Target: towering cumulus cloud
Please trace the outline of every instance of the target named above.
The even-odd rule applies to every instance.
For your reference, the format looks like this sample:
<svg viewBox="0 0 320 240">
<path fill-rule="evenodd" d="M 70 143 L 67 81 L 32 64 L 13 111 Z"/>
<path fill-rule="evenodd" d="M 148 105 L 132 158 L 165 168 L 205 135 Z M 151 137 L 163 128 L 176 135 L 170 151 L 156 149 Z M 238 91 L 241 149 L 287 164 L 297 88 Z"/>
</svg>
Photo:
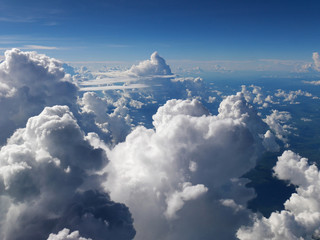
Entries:
<svg viewBox="0 0 320 240">
<path fill-rule="evenodd" d="M 4 61 L 0 65 L 0 125 L 1 129 L 0 136 L 0 189 L 0 239 L 8 240 L 51 239 L 132 239 L 135 234 L 129 209 L 125 205 L 111 201 L 109 195 L 101 189 L 99 176 L 96 172 L 102 169 L 108 162 L 104 150 L 94 147 L 89 143 L 90 135 L 86 136 L 76 120 L 81 120 L 83 126 L 86 120 L 85 116 L 78 113 L 77 98 L 77 87 L 70 82 L 59 61 L 33 52 L 22 52 L 16 48 L 6 52 Z"/>
<path fill-rule="evenodd" d="M 125 142 L 118 144 L 114 149 L 106 151 L 110 162 L 105 169 L 108 177 L 104 185 L 113 200 L 125 203 L 133 214 L 134 224 L 137 231 L 136 239 L 234 239 L 236 230 L 240 225 L 249 220 L 247 211 L 244 206 L 249 199 L 253 197 L 253 191 L 244 187 L 245 181 L 238 178 L 255 165 L 258 154 L 262 148 L 262 141 L 263 135 L 266 131 L 266 126 L 253 109 L 245 100 L 242 94 L 227 97 L 220 105 L 218 116 L 211 116 L 198 100 L 171 100 L 161 107 L 153 117 L 154 130 L 143 127 L 138 127 L 128 135 Z"/>
<path fill-rule="evenodd" d="M 143 76 L 162 75 L 172 75 L 172 73 L 170 67 L 166 64 L 165 60 L 161 57 L 159 55 L 156 51 L 151 55 L 150 60 L 146 60 L 142 62 L 141 61 L 138 65 L 134 65 L 127 71 L 130 73 L 134 74 L 138 76 Z"/>
<path fill-rule="evenodd" d="M 39 114 L 45 106 L 52 106 L 58 104 L 65 104 L 71 107 L 75 104 L 76 99 L 77 89 L 75 85 L 68 81 L 68 78 L 65 74 L 62 67 L 62 63 L 52 58 L 33 52 L 22 52 L 16 48 L 5 52 L 5 59 L 0 65 L 0 123 L 1 127 L 0 138 L 0 144 L 3 144 L 7 137 L 11 135 L 16 128 L 24 126 L 29 117 Z"/>
<path fill-rule="evenodd" d="M 39 115 L 29 119 L 25 128 L 17 130 L 0 151 L 0 188 L 1 218 L 0 229 L 1 239 L 46 239 L 51 232 L 57 232 L 65 227 L 73 231 L 79 230 L 82 236 L 97 239 L 130 239 L 134 236 L 135 232 L 132 226 L 132 218 L 127 207 L 122 204 L 112 202 L 107 194 L 99 191 L 98 177 L 94 172 L 104 166 L 107 162 L 103 150 L 94 148 L 88 142 L 77 124 L 75 119 L 67 106 L 46 107 Z"/>
<path fill-rule="evenodd" d="M 285 209 L 284 211 L 272 213 L 269 218 L 256 219 L 254 225 L 250 227 L 242 227 L 237 234 L 238 238 L 242 240 L 253 240 L 258 239 L 275 240 L 290 239 L 294 240 L 307 239 L 320 239 L 320 174 L 318 169 L 314 164 L 309 166 L 307 159 L 301 157 L 291 151 L 286 151 L 278 158 L 278 162 L 274 168 L 275 175 L 280 179 L 285 180 L 296 186 L 296 193 L 292 194 L 290 198 L 284 203 Z"/>
</svg>

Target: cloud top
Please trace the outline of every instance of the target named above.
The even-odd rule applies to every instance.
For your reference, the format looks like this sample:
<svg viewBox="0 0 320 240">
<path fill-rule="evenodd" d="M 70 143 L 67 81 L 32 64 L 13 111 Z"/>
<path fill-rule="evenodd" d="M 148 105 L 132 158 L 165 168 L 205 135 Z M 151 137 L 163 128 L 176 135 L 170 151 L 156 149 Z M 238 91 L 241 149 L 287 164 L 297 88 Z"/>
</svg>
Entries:
<svg viewBox="0 0 320 240">
<path fill-rule="evenodd" d="M 141 62 L 137 65 L 133 65 L 129 70 L 129 72 L 138 76 L 142 76 L 159 75 L 172 75 L 171 69 L 170 68 L 166 63 L 165 59 L 161 57 L 158 53 L 159 52 L 155 52 L 151 55 L 150 60 L 146 60 Z"/>
</svg>

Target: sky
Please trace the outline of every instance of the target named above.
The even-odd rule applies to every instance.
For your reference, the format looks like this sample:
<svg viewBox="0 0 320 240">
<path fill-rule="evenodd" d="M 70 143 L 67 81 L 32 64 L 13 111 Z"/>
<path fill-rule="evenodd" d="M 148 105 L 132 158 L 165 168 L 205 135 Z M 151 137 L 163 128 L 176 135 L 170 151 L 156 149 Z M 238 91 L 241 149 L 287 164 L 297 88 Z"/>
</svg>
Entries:
<svg viewBox="0 0 320 240">
<path fill-rule="evenodd" d="M 242 1 L 232 0 L 194 1 L 166 0 L 142 1 L 112 0 L 102 1 L 92 0 L 42 1 L 0 0 L 0 24 L 1 32 L 0 39 L 1 49 L 5 49 L 15 47 L 27 49 L 34 49 L 65 61 L 108 61 L 133 62 L 145 59 L 154 51 L 160 52 L 168 61 L 173 60 L 207 61 L 214 60 L 244 61 L 248 60 L 271 59 L 310 61 L 312 52 L 319 51 L 320 31 L 318 27 L 320 2 L 311 0 L 277 1 L 246 0 Z"/>
<path fill-rule="evenodd" d="M 258 240 L 301 240 L 320 239 L 320 105 L 319 4 L 315 1 L 235 1 L 166 1 L 86 1 L 82 0 L 30 1 L 0 0 L 0 240 L 144 240 L 148 239 L 167 240 Z"/>
</svg>

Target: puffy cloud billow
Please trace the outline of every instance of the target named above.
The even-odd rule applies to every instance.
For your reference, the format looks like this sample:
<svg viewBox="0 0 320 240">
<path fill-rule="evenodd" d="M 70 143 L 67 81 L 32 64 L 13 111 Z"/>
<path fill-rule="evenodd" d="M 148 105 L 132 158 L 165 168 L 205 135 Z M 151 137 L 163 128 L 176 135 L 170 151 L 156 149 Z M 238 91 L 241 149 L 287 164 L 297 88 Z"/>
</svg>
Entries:
<svg viewBox="0 0 320 240">
<path fill-rule="evenodd" d="M 49 235 L 62 229 L 67 228 L 73 231 L 79 230 L 83 237 L 96 239 L 132 239 L 135 233 L 133 228 L 131 215 L 127 207 L 122 204 L 113 202 L 106 193 L 100 191 L 98 176 L 95 172 L 100 169 L 107 163 L 104 150 L 92 147 L 77 124 L 75 119 L 67 106 L 46 107 L 39 115 L 29 119 L 25 128 L 18 129 L 9 139 L 7 144 L 0 149 L 0 188 L 1 218 L 0 229 L 1 239 L 46 239 Z"/>
<path fill-rule="evenodd" d="M 97 174 L 108 162 L 105 151 L 90 144 L 90 133 L 87 137 L 85 133 L 89 129 L 99 130 L 84 113 L 78 111 L 80 107 L 77 102 L 77 86 L 72 83 L 69 75 L 65 74 L 62 62 L 34 52 L 23 52 L 17 49 L 6 51 L 4 60 L 0 65 L 0 124 L 1 128 L 0 139 L 2 146 L 0 152 L 0 238 L 5 240 L 36 239 L 132 239 L 135 234 L 131 214 L 125 205 L 112 201 L 107 193 L 101 189 L 101 174 Z"/>
<path fill-rule="evenodd" d="M 131 119 L 128 113 L 129 110 L 126 106 L 126 100 L 123 98 L 119 99 L 116 103 L 112 102 L 106 98 L 99 97 L 96 93 L 92 92 L 86 92 L 80 100 L 81 110 L 82 117 L 86 116 L 88 120 L 91 116 L 91 121 L 95 121 L 95 124 L 89 124 L 92 126 L 98 126 L 100 133 L 100 129 L 106 136 L 106 138 L 115 143 L 123 141 L 128 134 L 131 130 Z M 110 114 L 108 111 L 113 108 L 114 108 Z"/>
<path fill-rule="evenodd" d="M 130 73 L 139 76 L 155 76 L 160 75 L 158 76 L 165 75 L 172 75 L 172 73 L 170 67 L 166 64 L 165 60 L 161 57 L 159 55 L 156 51 L 151 55 L 150 60 L 146 60 L 141 62 L 137 65 L 133 65 L 128 71 Z"/>
<path fill-rule="evenodd" d="M 254 190 L 246 187 L 248 180 L 240 177 L 256 166 L 257 160 L 265 150 L 272 151 L 280 150 L 274 136 L 285 139 L 287 132 L 281 128 L 288 117 L 284 112 L 275 112 L 263 121 L 242 93 L 224 97 L 215 116 L 202 105 L 200 93 L 205 83 L 200 78 L 171 81 L 174 76 L 163 58 L 154 52 L 150 59 L 121 72 L 122 82 L 129 85 L 131 80 L 145 84 L 149 81 L 151 87 L 142 90 L 78 93 L 78 88 L 72 81 L 73 77 L 65 73 L 62 62 L 40 54 L 13 49 L 5 53 L 5 59 L 0 65 L 0 125 L 2 130 L 0 136 L 0 238 L 6 240 L 20 240 L 38 239 L 59 240 L 154 239 L 165 240 L 188 239 L 236 239 L 236 232 L 246 234 L 249 228 L 239 228 L 253 223 L 251 211 L 246 208 L 247 202 L 255 196 Z M 262 98 L 259 87 L 254 89 L 255 98 L 259 105 Z M 277 170 L 280 179 L 288 179 L 287 175 Z M 186 96 L 187 100 L 171 99 L 174 97 Z M 206 95 L 207 99 L 216 100 Z"/>
<path fill-rule="evenodd" d="M 59 104 L 67 105 L 73 109 L 76 102 L 77 92 L 77 87 L 69 81 L 68 77 L 63 70 L 61 62 L 52 58 L 33 52 L 23 52 L 17 49 L 13 49 L 5 52 L 5 59 L 0 65 L 0 123 L 1 127 L 0 138 L 0 144 L 3 144 L 7 138 L 11 135 L 16 128 L 24 126 L 29 117 L 39 114 L 45 106 L 53 106 Z"/>
<path fill-rule="evenodd" d="M 252 226 L 244 227 L 240 228 L 237 234 L 238 238 L 242 240 L 253 240 L 258 239 L 275 240 L 290 239 L 294 240 L 309 239 L 320 239 L 320 183 L 320 177 L 319 170 L 315 164 L 309 164 L 308 160 L 291 151 L 285 151 L 278 159 L 279 160 L 274 168 L 275 176 L 281 180 L 285 180 L 297 187 L 296 188 L 296 193 L 293 193 L 289 199 L 284 204 L 285 210 L 278 212 L 273 212 L 269 218 L 257 218 Z"/>
<path fill-rule="evenodd" d="M 134 225 L 137 232 L 136 239 L 234 239 L 237 228 L 242 224 L 249 221 L 249 211 L 243 207 L 254 195 L 253 190 L 245 188 L 246 181 L 239 178 L 250 169 L 254 167 L 256 161 L 262 150 L 263 135 L 266 131 L 266 125 L 257 115 L 253 108 L 245 100 L 242 93 L 225 98 L 220 105 L 218 116 L 213 116 L 196 100 L 169 100 L 164 106 L 160 107 L 153 117 L 154 130 L 139 126 L 127 136 L 125 142 L 120 143 L 110 150 L 106 148 L 107 154 L 110 161 L 105 170 L 108 176 L 104 185 L 113 200 L 125 203 L 129 207 L 134 219 Z"/>
</svg>

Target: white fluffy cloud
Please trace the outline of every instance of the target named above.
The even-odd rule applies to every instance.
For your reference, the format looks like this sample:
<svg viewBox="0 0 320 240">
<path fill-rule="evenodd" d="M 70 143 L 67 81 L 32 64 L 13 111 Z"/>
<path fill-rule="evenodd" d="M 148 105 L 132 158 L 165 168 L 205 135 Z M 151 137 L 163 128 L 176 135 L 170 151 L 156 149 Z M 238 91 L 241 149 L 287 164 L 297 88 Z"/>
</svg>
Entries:
<svg viewBox="0 0 320 240">
<path fill-rule="evenodd" d="M 156 75 L 154 76 L 161 75 L 172 75 L 172 73 L 170 67 L 166 64 L 165 60 L 161 57 L 159 55 L 156 51 L 151 55 L 150 60 L 146 60 L 141 62 L 137 65 L 133 65 L 128 71 L 130 73 L 139 76 L 151 76 Z"/>
<path fill-rule="evenodd" d="M 154 130 L 139 126 L 127 136 L 126 141 L 117 145 L 111 150 L 106 149 L 110 162 L 105 169 L 108 177 L 104 185 L 113 200 L 125 203 L 130 209 L 135 220 L 134 225 L 137 231 L 136 239 L 197 239 L 211 239 L 215 237 L 219 239 L 233 239 L 237 227 L 248 220 L 248 211 L 240 207 L 234 212 L 234 206 L 245 206 L 247 201 L 253 197 L 253 191 L 244 187 L 246 181 L 237 179 L 250 169 L 255 166 L 255 162 L 262 149 L 262 139 L 258 133 L 265 133 L 266 127 L 251 106 L 244 99 L 241 93 L 227 97 L 220 105 L 218 116 L 213 116 L 196 100 L 171 100 L 161 107 L 153 117 Z M 226 204 L 225 199 L 233 200 L 233 206 Z"/>
<path fill-rule="evenodd" d="M 285 210 L 278 212 L 273 212 L 269 218 L 256 219 L 253 226 L 249 227 L 242 227 L 237 234 L 238 238 L 242 240 L 253 240 L 258 239 L 275 240 L 290 239 L 294 240 L 309 239 L 319 239 L 320 235 L 320 183 L 320 172 L 315 164 L 309 165 L 308 160 L 291 151 L 285 151 L 278 159 L 276 166 L 274 168 L 275 176 L 280 179 L 285 180 L 296 186 L 296 193 L 293 193 L 290 198 L 284 204 Z"/>
<path fill-rule="evenodd" d="M 315 70 L 320 71 L 320 61 L 319 54 L 318 52 L 314 52 L 312 56 L 314 62 L 314 66 Z"/>
<path fill-rule="evenodd" d="M 174 76 L 171 71 L 170 67 L 166 63 L 165 59 L 161 57 L 156 51 L 151 56 L 149 60 L 142 61 L 137 65 L 133 65 L 130 69 L 123 71 L 114 71 L 110 72 L 96 73 L 96 79 L 92 79 L 88 81 L 84 81 L 79 83 L 81 87 L 80 91 L 87 91 L 110 90 L 123 89 L 146 88 L 156 85 L 168 84 Z"/>
<path fill-rule="evenodd" d="M 127 100 L 123 97 L 116 102 L 112 102 L 112 100 L 105 98 L 99 97 L 96 93 L 92 92 L 86 92 L 80 100 L 80 104 L 82 107 L 82 114 L 93 115 L 93 118 L 96 124 L 101 130 L 107 134 L 109 138 L 115 143 L 123 141 L 128 134 L 131 130 L 131 119 L 128 113 L 128 109 L 125 104 Z M 113 108 L 114 108 L 111 113 L 107 113 Z"/>
<path fill-rule="evenodd" d="M 18 129 L 8 140 L 7 144 L 0 149 L 0 196 L 1 212 L 0 233 L 1 239 L 46 239 L 51 232 L 65 228 L 73 230 L 81 230 L 82 236 L 91 237 L 96 240 L 108 238 L 119 239 L 130 239 L 134 236 L 135 232 L 132 226 L 132 220 L 128 208 L 121 204 L 112 202 L 107 194 L 100 191 L 99 176 L 95 172 L 103 167 L 108 162 L 103 150 L 92 146 L 85 137 L 72 114 L 67 106 L 56 106 L 45 108 L 39 115 L 29 119 L 25 128 Z"/>
<path fill-rule="evenodd" d="M 266 117 L 264 120 L 268 125 L 273 132 L 275 133 L 276 137 L 286 143 L 288 142 L 288 136 L 290 133 L 291 126 L 286 124 L 291 118 L 291 116 L 289 112 L 284 111 L 272 110 L 272 114 L 266 116 Z"/>
<path fill-rule="evenodd" d="M 65 228 L 58 233 L 56 234 L 50 234 L 47 240 L 93 240 L 90 238 L 84 238 L 80 236 L 79 231 L 75 231 L 70 233 L 70 230 L 66 228 Z"/>
<path fill-rule="evenodd" d="M 260 109 L 261 108 L 265 108 L 269 106 L 269 104 L 279 104 L 279 102 L 275 102 L 273 99 L 273 96 L 269 95 L 265 96 L 262 92 L 262 88 L 258 86 L 252 85 L 248 86 L 253 90 L 251 91 L 244 85 L 242 85 L 242 91 L 241 91 L 244 95 L 246 99 L 248 102 L 252 102 L 254 104 L 261 105 Z"/>
<path fill-rule="evenodd" d="M 319 84 L 320 86 L 320 81 L 303 81 L 304 83 L 318 86 Z"/>
<path fill-rule="evenodd" d="M 300 71 L 303 72 L 315 72 L 313 71 L 319 72 L 320 70 L 320 62 L 319 53 L 317 52 L 313 52 L 312 56 L 313 62 L 314 63 L 307 63 L 302 65 Z"/>
<path fill-rule="evenodd" d="M 7 138 L 11 135 L 16 128 L 24 126 L 29 117 L 39 114 L 45 106 L 52 106 L 58 104 L 64 104 L 73 107 L 76 102 L 77 87 L 68 80 L 68 76 L 63 72 L 62 63 L 52 58 L 33 52 L 22 52 L 16 48 L 5 52 L 5 59 L 0 65 L 0 124 L 2 129 L 0 135 L 0 144 L 3 144 Z"/>
<path fill-rule="evenodd" d="M 300 103 L 295 101 L 298 96 L 313 97 L 313 95 L 311 93 L 300 90 L 294 91 L 290 91 L 287 93 L 284 91 L 280 89 L 279 88 L 275 94 L 276 97 L 283 98 L 283 101 L 288 102 L 291 104 L 298 104 Z"/>
</svg>

